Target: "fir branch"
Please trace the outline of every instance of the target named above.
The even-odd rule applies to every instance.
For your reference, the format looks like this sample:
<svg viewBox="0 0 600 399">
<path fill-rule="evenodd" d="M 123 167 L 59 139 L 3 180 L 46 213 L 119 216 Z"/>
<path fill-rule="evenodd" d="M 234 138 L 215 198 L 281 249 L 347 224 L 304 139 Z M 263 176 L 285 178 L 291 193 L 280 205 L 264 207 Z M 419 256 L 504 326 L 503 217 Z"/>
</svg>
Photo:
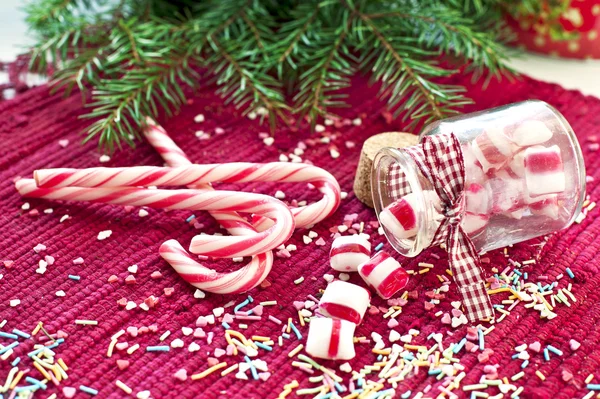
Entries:
<svg viewBox="0 0 600 399">
<path fill-rule="evenodd" d="M 44 71 L 48 64 L 54 66 L 53 89 L 78 87 L 83 93 L 91 87 L 92 111 L 86 116 L 96 118 L 88 130 L 88 139 L 98 137 L 100 145 L 113 148 L 124 140 L 130 144 L 145 116 L 154 116 L 161 111 L 172 112 L 182 105 L 184 88 L 194 88 L 199 82 L 198 68 L 204 68 L 203 80 L 213 79 L 225 100 L 244 111 L 268 115 L 271 126 L 293 113 L 313 124 L 336 108 L 346 106 L 344 91 L 356 69 L 361 69 L 381 85 L 381 95 L 395 115 L 402 113 L 413 121 L 437 119 L 456 112 L 457 108 L 468 102 L 461 87 L 438 83 L 439 79 L 453 75 L 457 71 L 440 67 L 436 61 L 445 55 L 456 57 L 476 72 L 496 76 L 510 70 L 506 65 L 507 52 L 503 44 L 505 32 L 501 14 L 508 9 L 521 14 L 535 9 L 535 0 L 523 0 L 520 5 L 508 6 L 499 0 L 312 0 L 277 2 L 269 0 L 121 0 L 117 3 L 105 0 L 32 0 L 33 4 L 27 7 L 29 24 L 41 38 L 32 51 L 32 65 Z M 286 104 L 283 87 L 290 91 L 293 109 Z M 547 0 L 549 4 L 564 4 L 567 0 Z M 561 11 L 558 5 L 552 13 Z"/>
<path fill-rule="evenodd" d="M 372 21 L 370 17 L 359 12 L 358 14 L 361 20 L 365 22 L 370 31 L 374 34 L 376 39 L 397 63 L 401 71 L 404 71 L 408 80 L 412 81 L 411 85 L 414 85 L 416 89 L 414 93 L 416 93 L 415 98 L 422 97 L 429 105 L 434 116 L 438 118 L 442 118 L 442 112 L 432 94 L 428 91 L 423 82 L 423 80 L 409 64 L 405 58 L 399 53 Z M 376 65 L 384 63 L 386 61 L 382 58 L 388 55 L 384 52 L 382 52 L 372 68 L 373 72 L 377 73 Z M 368 65 L 368 63 L 364 61 L 363 65 Z M 369 60 L 369 58 L 365 58 L 365 60 Z"/>
<path fill-rule="evenodd" d="M 185 96 L 181 87 L 182 83 L 192 86 L 196 84 L 199 76 L 189 64 L 195 60 L 193 56 L 188 53 L 180 53 L 177 49 L 172 49 L 164 63 L 149 65 L 127 71 L 122 77 L 114 79 L 104 79 L 99 82 L 97 89 L 92 92 L 94 102 L 88 105 L 94 109 L 82 117 L 87 118 L 97 118 L 87 130 L 85 142 L 98 135 L 99 145 L 105 147 L 111 152 L 116 144 L 120 149 L 122 140 L 133 146 L 133 138 L 140 138 L 139 131 L 146 116 L 157 117 L 159 110 L 159 105 L 170 116 L 174 110 L 178 110 L 185 101 Z"/>
<path fill-rule="evenodd" d="M 241 17 L 248 26 L 252 32 L 256 41 L 258 47 L 262 50 L 264 50 L 265 46 L 263 43 L 263 40 L 259 31 L 255 23 L 250 19 L 245 11 L 241 13 Z"/>
<path fill-rule="evenodd" d="M 279 33 L 284 40 L 282 40 L 283 45 L 283 50 L 278 58 L 278 64 L 283 64 L 283 62 L 287 60 L 294 69 L 296 65 L 291 59 L 291 55 L 296 51 L 301 40 L 308 41 L 307 33 L 312 24 L 315 20 L 320 10 L 325 4 L 321 3 L 314 5 L 310 3 L 306 3 L 304 9 L 295 10 L 296 18 L 289 23 L 282 27 Z"/>
<path fill-rule="evenodd" d="M 137 22 L 134 18 L 129 23 L 125 23 L 125 22 L 121 20 L 119 21 L 118 25 L 122 30 L 125 34 L 128 40 L 131 47 L 130 51 L 134 58 L 140 64 L 142 61 L 139 55 L 137 48 L 136 40 L 129 26 L 129 24 L 134 24 Z"/>
<path fill-rule="evenodd" d="M 326 116 L 332 107 L 339 107 L 346 106 L 342 99 L 346 97 L 338 91 L 350 85 L 350 78 L 355 70 L 348 60 L 353 58 L 347 42 L 348 30 L 353 22 L 354 15 L 348 11 L 342 8 L 340 14 L 336 16 L 333 25 L 339 27 L 322 29 L 312 42 L 303 49 L 303 59 L 299 59 L 297 63 L 304 72 L 299 76 L 298 91 L 294 99 L 296 106 L 294 111 L 302 118 L 306 116 L 313 127 L 319 116 Z"/>
<path fill-rule="evenodd" d="M 471 21 L 456 10 L 444 6 L 440 4 L 434 4 L 433 6 L 420 8 L 415 7 L 407 12 L 393 12 L 369 14 L 369 19 L 388 19 L 389 23 L 402 24 L 407 24 L 407 31 L 412 30 L 419 32 L 418 39 L 419 43 L 430 49 L 437 48 L 447 53 L 452 53 L 469 61 L 482 73 L 485 69 L 492 75 L 498 76 L 501 71 L 505 72 L 511 70 L 507 63 L 509 57 L 511 53 L 501 42 L 492 39 L 488 33 L 475 30 Z"/>
<path fill-rule="evenodd" d="M 74 16 L 76 9 L 88 9 L 91 5 L 91 0 L 47 0 L 45 1 L 28 3 L 25 8 L 27 15 L 26 21 L 32 28 L 41 33 L 47 35 L 57 26 L 56 23 L 63 25 L 69 23 Z"/>
<path fill-rule="evenodd" d="M 288 110 L 281 93 L 279 83 L 271 76 L 252 67 L 250 63 L 236 58 L 234 55 L 237 45 L 234 40 L 223 44 L 215 36 L 209 36 L 209 42 L 214 51 L 211 58 L 206 60 L 206 65 L 218 65 L 210 70 L 217 78 L 216 82 L 220 87 L 219 92 L 226 98 L 226 102 L 232 102 L 237 108 L 246 107 L 244 114 L 258 112 L 261 107 L 267 111 L 271 127 L 274 128 L 278 119 L 286 120 L 284 111 Z"/>
<path fill-rule="evenodd" d="M 393 110 L 395 115 L 403 113 L 405 119 L 410 117 L 412 121 L 411 126 L 421 118 L 428 122 L 455 113 L 455 108 L 470 102 L 460 94 L 464 90 L 459 87 L 434 83 L 429 79 L 449 76 L 455 72 L 435 66 L 433 61 L 426 60 L 437 54 L 420 48 L 418 39 L 407 37 L 392 24 L 379 26 L 370 16 L 364 13 L 360 9 L 352 8 L 363 25 L 363 29 L 359 29 L 360 35 L 365 37 L 362 47 L 361 67 L 371 72 L 374 80 L 380 81 L 382 85 L 381 94 L 383 98 L 387 98 L 388 106 Z M 402 99 L 404 103 L 400 106 Z"/>
<path fill-rule="evenodd" d="M 105 47 L 99 46 L 80 53 L 78 57 L 66 61 L 65 65 L 54 74 L 51 83 L 54 92 L 65 87 L 65 94 L 68 96 L 76 85 L 83 94 L 87 91 L 88 86 L 93 85 L 98 83 L 100 79 L 100 73 L 104 70 L 103 61 Z"/>
</svg>

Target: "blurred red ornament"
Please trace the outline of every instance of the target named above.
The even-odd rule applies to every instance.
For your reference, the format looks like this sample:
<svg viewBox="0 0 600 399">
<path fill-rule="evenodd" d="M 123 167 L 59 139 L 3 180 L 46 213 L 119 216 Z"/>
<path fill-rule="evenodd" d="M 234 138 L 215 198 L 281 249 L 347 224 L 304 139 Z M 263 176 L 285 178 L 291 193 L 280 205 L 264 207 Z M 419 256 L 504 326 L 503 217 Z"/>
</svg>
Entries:
<svg viewBox="0 0 600 399">
<path fill-rule="evenodd" d="M 518 45 L 523 46 L 529 50 L 556 56 L 571 58 L 591 58 L 600 59 L 600 0 L 580 0 L 562 1 L 563 5 L 550 5 L 551 1 L 545 0 L 540 0 L 540 7 L 542 11 L 536 16 L 531 15 L 508 18 L 509 26 L 516 32 Z"/>
</svg>

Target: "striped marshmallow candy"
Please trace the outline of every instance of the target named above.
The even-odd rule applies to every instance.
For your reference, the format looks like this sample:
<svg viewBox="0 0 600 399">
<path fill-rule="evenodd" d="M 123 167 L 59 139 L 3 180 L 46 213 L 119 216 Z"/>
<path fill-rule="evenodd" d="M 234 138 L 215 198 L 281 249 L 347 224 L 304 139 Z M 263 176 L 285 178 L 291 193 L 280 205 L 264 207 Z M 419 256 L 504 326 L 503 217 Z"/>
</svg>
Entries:
<svg viewBox="0 0 600 399">
<path fill-rule="evenodd" d="M 345 320 L 318 317 L 311 320 L 306 345 L 306 352 L 311 356 L 323 359 L 336 360 L 349 360 L 355 357 L 354 341 L 353 341 L 356 324 Z"/>
<path fill-rule="evenodd" d="M 541 121 L 529 120 L 531 121 L 525 121 L 521 123 L 512 131 L 508 130 L 507 137 L 518 146 L 523 147 L 541 144 L 551 139 L 553 134 L 551 130 Z"/>
<path fill-rule="evenodd" d="M 503 128 L 492 127 L 485 130 L 483 133 L 476 137 L 472 144 L 472 151 L 486 173 L 491 169 L 499 168 L 506 160 L 511 158 L 517 147 L 505 136 Z"/>
<path fill-rule="evenodd" d="M 330 261 L 331 267 L 335 270 L 345 272 L 351 271 L 353 272 L 357 271 L 358 265 L 365 262 L 369 259 L 371 251 L 371 245 L 366 234 L 355 235 L 349 236 L 339 236 L 333 241 L 330 252 Z"/>
<path fill-rule="evenodd" d="M 396 238 L 401 239 L 406 239 L 415 236 L 419 228 L 417 221 L 417 208 L 419 200 L 416 193 L 410 193 L 388 205 L 379 215 L 379 220 L 383 227 Z M 441 208 L 440 200 L 437 194 L 432 190 L 424 190 L 423 195 L 428 206 L 433 205 L 434 217 L 434 222 L 438 223 L 441 216 L 440 212 Z"/>
<path fill-rule="evenodd" d="M 381 251 L 376 254 L 368 261 L 362 264 L 358 268 L 358 272 L 365 282 L 376 291 L 381 298 L 385 299 L 389 299 L 396 293 L 407 285 L 409 278 L 408 274 L 394 258 L 384 251 Z"/>
<path fill-rule="evenodd" d="M 529 208 L 533 214 L 537 215 L 546 216 L 556 221 L 559 217 L 560 211 L 559 199 L 557 194 L 547 194 L 549 195 L 539 196 L 534 200 L 530 198 Z"/>
<path fill-rule="evenodd" d="M 504 174 L 502 178 L 491 178 L 488 182 L 491 200 L 491 214 L 501 214 L 514 211 L 524 207 L 524 187 L 522 179 L 518 179 L 512 178 Z"/>
<path fill-rule="evenodd" d="M 467 212 L 465 212 L 461 220 L 461 226 L 465 233 L 471 237 L 475 236 L 485 230 L 490 218 L 488 215 L 478 214 Z"/>
<path fill-rule="evenodd" d="M 370 294 L 366 289 L 357 285 L 338 280 L 330 283 L 326 288 L 319 303 L 319 309 L 321 314 L 327 317 L 346 320 L 359 325 L 370 303 Z"/>
<path fill-rule="evenodd" d="M 550 147 L 536 146 L 525 149 L 524 161 L 525 171 L 525 183 L 528 194 L 533 197 L 545 194 L 558 193 L 565 191 L 566 181 L 560 149 L 556 144 Z"/>
<path fill-rule="evenodd" d="M 488 214 L 490 209 L 490 199 L 489 186 L 478 183 L 471 183 L 466 186 L 465 193 L 465 208 L 467 212 L 478 214 Z"/>
<path fill-rule="evenodd" d="M 483 170 L 481 165 L 475 156 L 473 150 L 469 144 L 463 144 L 461 148 L 463 156 L 463 162 L 465 169 L 465 183 L 483 183 L 487 178 L 487 177 Z"/>
</svg>

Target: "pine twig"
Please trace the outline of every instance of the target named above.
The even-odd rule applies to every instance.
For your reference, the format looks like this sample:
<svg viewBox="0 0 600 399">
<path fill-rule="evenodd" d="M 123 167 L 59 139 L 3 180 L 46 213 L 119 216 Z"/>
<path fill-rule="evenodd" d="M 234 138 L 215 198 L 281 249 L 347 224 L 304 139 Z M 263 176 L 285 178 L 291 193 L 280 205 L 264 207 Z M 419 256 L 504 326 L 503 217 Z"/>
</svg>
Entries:
<svg viewBox="0 0 600 399">
<path fill-rule="evenodd" d="M 389 53 L 398 63 L 405 72 L 421 94 L 420 94 L 429 105 L 435 117 L 439 119 L 443 118 L 443 113 L 433 97 L 430 91 L 426 89 L 421 78 L 419 78 L 413 69 L 407 64 L 405 60 L 394 48 L 386 38 L 379 30 L 372 21 L 370 17 L 357 10 L 356 12 L 359 18 L 366 23 L 370 30 Z"/>
</svg>

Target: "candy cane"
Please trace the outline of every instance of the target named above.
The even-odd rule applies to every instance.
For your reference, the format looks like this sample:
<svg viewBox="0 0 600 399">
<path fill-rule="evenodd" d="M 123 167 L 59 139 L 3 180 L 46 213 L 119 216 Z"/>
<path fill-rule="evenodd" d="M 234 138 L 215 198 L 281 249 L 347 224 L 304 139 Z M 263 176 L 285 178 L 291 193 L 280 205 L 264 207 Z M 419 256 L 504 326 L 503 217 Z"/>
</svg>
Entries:
<svg viewBox="0 0 600 399">
<path fill-rule="evenodd" d="M 180 276 L 186 281 L 197 288 L 210 292 L 223 294 L 245 292 L 261 283 L 267 276 L 270 272 L 273 261 L 273 256 L 271 251 L 253 256 L 251 261 L 245 266 L 235 271 L 224 273 L 218 272 L 199 263 L 189 255 L 181 245 L 176 240 L 172 239 L 163 243 L 159 249 L 161 257 L 167 261 Z"/>
<path fill-rule="evenodd" d="M 322 169 L 311 165 L 296 163 L 273 162 L 264 164 L 246 163 L 237 163 L 193 165 L 171 168 L 148 166 L 141 166 L 122 168 L 55 169 L 35 170 L 34 177 L 38 186 L 47 188 L 72 186 L 85 187 L 161 186 L 178 186 L 182 185 L 193 186 L 214 182 L 253 182 L 257 181 L 280 182 L 309 182 L 319 187 L 325 195 L 322 199 L 310 205 L 292 210 L 298 227 L 304 227 L 315 224 L 333 213 L 339 204 L 339 187 L 332 175 Z"/>
<path fill-rule="evenodd" d="M 293 232 L 295 225 L 290 210 L 280 201 L 272 197 L 260 194 L 229 191 L 203 191 L 187 189 L 173 190 L 148 189 L 131 187 L 97 188 L 74 187 L 46 188 L 37 187 L 35 181 L 30 179 L 22 179 L 16 182 L 16 188 L 22 196 L 57 200 L 84 201 L 136 206 L 145 206 L 168 209 L 181 209 L 254 213 L 276 221 L 268 230 L 245 236 L 222 236 L 198 235 L 193 238 L 190 247 L 190 252 L 215 257 L 236 257 L 253 255 L 273 249 L 288 240 Z"/>
<path fill-rule="evenodd" d="M 176 272 L 186 281 L 197 288 L 209 292 L 224 294 L 229 293 L 236 293 L 248 291 L 264 281 L 272 269 L 273 261 L 273 256 L 271 251 L 253 256 L 250 262 L 244 267 L 232 272 L 217 272 L 204 266 L 191 257 L 176 240 L 168 240 L 162 244 L 159 251 L 162 258 L 173 267 Z M 149 143 L 155 148 L 168 165 L 172 167 L 189 165 L 191 163 L 185 154 L 168 135 L 165 130 L 150 118 L 147 118 L 144 134 Z M 256 233 L 255 229 L 242 217 L 235 212 L 218 212 L 214 211 L 209 213 L 232 235 L 243 235 Z M 213 190 L 212 186 L 208 184 L 194 187 L 198 189 Z"/>
<path fill-rule="evenodd" d="M 174 167 L 190 165 L 192 164 L 183 151 L 168 135 L 165 130 L 150 118 L 146 118 L 146 125 L 144 129 L 144 135 L 149 142 L 157 151 L 169 166 Z M 254 234 L 256 231 L 246 219 L 234 212 L 216 212 L 209 212 L 219 223 L 223 228 L 227 229 L 230 234 L 235 235 L 243 235 Z M 202 184 L 190 188 L 205 190 L 214 190 L 210 184 Z M 271 223 L 270 219 L 264 219 Z"/>
</svg>

